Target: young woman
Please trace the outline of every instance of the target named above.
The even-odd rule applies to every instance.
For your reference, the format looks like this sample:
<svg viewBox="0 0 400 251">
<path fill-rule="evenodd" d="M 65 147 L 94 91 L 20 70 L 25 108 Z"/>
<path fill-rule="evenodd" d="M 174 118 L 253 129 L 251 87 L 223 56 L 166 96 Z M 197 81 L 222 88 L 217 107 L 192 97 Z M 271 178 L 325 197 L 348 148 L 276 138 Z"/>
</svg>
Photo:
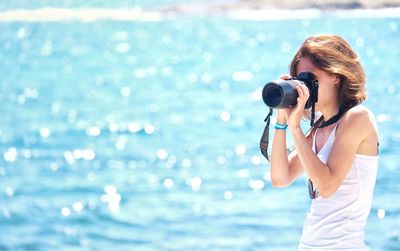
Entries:
<svg viewBox="0 0 400 251">
<path fill-rule="evenodd" d="M 359 251 L 369 250 L 364 241 L 364 229 L 371 207 L 373 191 L 375 185 L 378 161 L 378 136 L 377 127 L 374 116 L 368 109 L 360 105 L 366 99 L 365 82 L 365 75 L 358 57 L 344 39 L 335 35 L 318 35 L 306 39 L 292 61 L 290 67 L 290 76 L 296 76 L 301 72 L 310 72 L 315 75 L 319 85 L 318 98 L 315 109 L 322 114 L 322 123 L 316 124 L 309 135 L 305 135 L 300 128 L 300 121 L 307 112 L 304 108 L 309 96 L 308 88 L 304 85 L 298 85 L 296 89 L 298 93 L 297 105 L 292 108 L 278 110 L 277 120 L 271 154 L 271 166 L 270 170 L 272 185 L 276 187 L 284 187 L 289 185 L 305 172 L 309 179 L 309 187 L 312 203 L 305 220 L 298 250 L 336 250 Z M 287 157 L 286 138 L 286 128 L 288 128 L 294 140 L 295 150 Z M 292 77 L 287 75 L 280 78 L 289 79 Z"/>
</svg>

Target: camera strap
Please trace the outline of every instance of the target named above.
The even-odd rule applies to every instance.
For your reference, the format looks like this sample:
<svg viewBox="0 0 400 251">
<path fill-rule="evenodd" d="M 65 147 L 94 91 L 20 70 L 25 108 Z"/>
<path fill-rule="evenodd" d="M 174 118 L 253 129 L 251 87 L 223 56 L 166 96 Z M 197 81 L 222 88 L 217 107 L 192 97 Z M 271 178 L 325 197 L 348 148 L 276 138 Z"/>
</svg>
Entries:
<svg viewBox="0 0 400 251">
<path fill-rule="evenodd" d="M 338 113 L 334 116 L 326 121 L 325 120 L 317 127 L 319 128 L 323 128 L 333 124 L 337 122 L 342 116 L 346 111 L 343 107 L 340 107 Z"/>
<path fill-rule="evenodd" d="M 271 117 L 273 113 L 273 109 L 271 108 L 269 108 L 269 112 L 265 119 L 264 120 L 266 123 L 262 136 L 260 140 L 260 148 L 261 152 L 265 158 L 269 161 L 268 151 L 269 139 L 269 129 Z"/>
<path fill-rule="evenodd" d="M 314 124 L 315 116 L 315 102 L 312 103 L 311 111 L 311 115 L 310 126 L 313 127 L 315 123 Z"/>
</svg>

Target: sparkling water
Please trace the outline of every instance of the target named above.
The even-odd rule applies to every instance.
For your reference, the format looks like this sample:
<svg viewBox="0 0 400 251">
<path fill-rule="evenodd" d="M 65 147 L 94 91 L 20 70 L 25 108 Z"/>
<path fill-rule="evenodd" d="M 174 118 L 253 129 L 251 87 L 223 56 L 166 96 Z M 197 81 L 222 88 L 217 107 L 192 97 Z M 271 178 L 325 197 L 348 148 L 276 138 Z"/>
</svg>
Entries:
<svg viewBox="0 0 400 251">
<path fill-rule="evenodd" d="M 304 39 L 314 33 L 335 33 L 345 38 L 358 53 L 366 71 L 369 97 L 364 105 L 376 114 L 380 132 L 380 151 L 379 168 L 373 204 L 366 228 L 366 241 L 373 250 L 400 250 L 400 171 L 398 145 L 400 141 L 400 105 L 400 73 L 398 69 L 400 54 L 400 18 L 356 18 L 330 15 L 313 18 L 284 18 L 280 20 L 240 20 L 223 14 L 213 15 L 180 15 L 156 21 L 121 21 L 101 19 L 88 22 L 77 20 L 0 22 L 0 113 L 0 250 L 15 250 L 296 250 L 306 212 L 310 204 L 304 176 L 286 189 L 271 188 L 268 164 L 259 152 L 258 145 L 267 111 L 259 93 L 265 83 L 288 71 L 289 62 Z"/>
</svg>

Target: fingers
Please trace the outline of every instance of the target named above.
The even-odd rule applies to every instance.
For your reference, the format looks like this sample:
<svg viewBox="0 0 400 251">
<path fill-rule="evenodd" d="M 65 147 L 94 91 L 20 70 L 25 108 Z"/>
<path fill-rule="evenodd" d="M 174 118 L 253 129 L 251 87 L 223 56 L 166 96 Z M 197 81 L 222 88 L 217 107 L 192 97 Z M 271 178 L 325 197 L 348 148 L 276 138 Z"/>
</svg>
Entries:
<svg viewBox="0 0 400 251">
<path fill-rule="evenodd" d="M 291 111 L 287 116 L 288 125 L 292 128 L 300 127 L 300 123 L 303 112 L 305 108 L 305 105 L 309 97 L 309 92 L 307 86 L 303 84 L 300 84 L 295 87 L 298 94 L 297 103 L 295 107 L 291 109 Z"/>
<path fill-rule="evenodd" d="M 309 97 L 309 91 L 306 85 L 301 84 L 296 86 L 296 89 L 298 93 L 298 97 L 297 102 L 300 104 L 305 105 Z"/>
<path fill-rule="evenodd" d="M 280 77 L 280 79 L 285 80 L 290 80 L 293 78 L 288 74 L 282 74 Z"/>
</svg>

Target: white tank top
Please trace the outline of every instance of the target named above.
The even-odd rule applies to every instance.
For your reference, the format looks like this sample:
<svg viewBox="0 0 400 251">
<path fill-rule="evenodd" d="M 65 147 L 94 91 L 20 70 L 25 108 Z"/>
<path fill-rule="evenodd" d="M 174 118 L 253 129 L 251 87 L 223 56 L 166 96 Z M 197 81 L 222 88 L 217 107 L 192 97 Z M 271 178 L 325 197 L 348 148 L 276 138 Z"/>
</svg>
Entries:
<svg viewBox="0 0 400 251">
<path fill-rule="evenodd" d="M 351 169 L 338 189 L 333 195 L 327 198 L 323 198 L 319 195 L 313 200 L 310 208 L 307 213 L 299 246 L 299 251 L 318 250 L 331 251 L 335 250 L 358 251 L 366 251 L 371 249 L 364 244 L 364 229 L 371 207 L 374 187 L 376 179 L 378 163 L 378 156 L 372 156 L 356 154 Z M 337 124 L 325 143 L 317 155 L 320 160 L 326 164 L 329 155 L 335 139 Z M 316 154 L 315 141 L 316 130 L 314 135 L 312 149 Z"/>
</svg>

